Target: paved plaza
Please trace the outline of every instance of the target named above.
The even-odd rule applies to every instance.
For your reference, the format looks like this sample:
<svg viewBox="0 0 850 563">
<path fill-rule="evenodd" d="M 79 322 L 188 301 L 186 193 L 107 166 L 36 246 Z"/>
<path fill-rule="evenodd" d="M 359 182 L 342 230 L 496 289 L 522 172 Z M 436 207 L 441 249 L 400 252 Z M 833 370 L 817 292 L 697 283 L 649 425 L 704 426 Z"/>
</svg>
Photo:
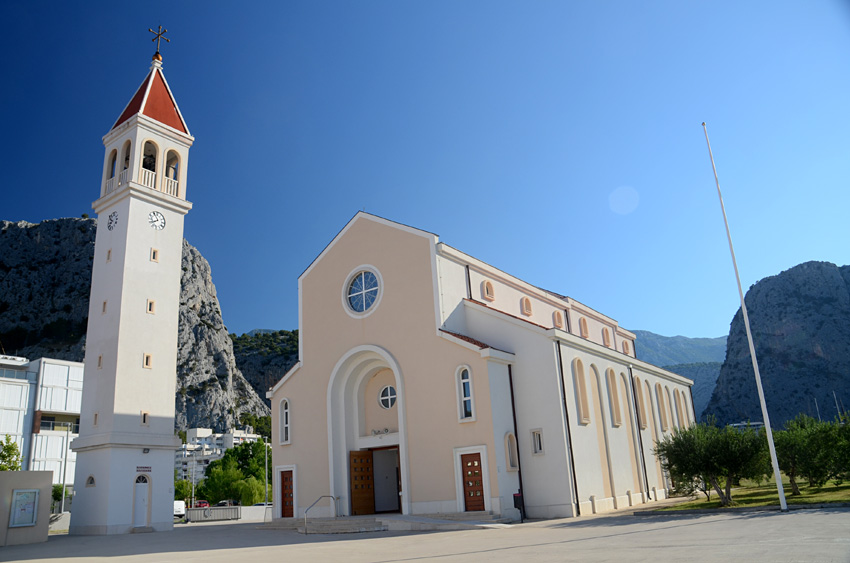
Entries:
<svg viewBox="0 0 850 563">
<path fill-rule="evenodd" d="M 294 531 L 264 528 L 258 523 L 217 523 L 178 525 L 172 533 L 154 533 L 104 537 L 51 536 L 47 543 L 0 548 L 0 561 L 88 561 L 104 558 L 120 561 L 159 562 L 249 562 L 272 561 L 301 562 L 344 561 L 348 563 L 368 562 L 475 561 L 499 562 L 600 561 L 635 562 L 805 562 L 850 562 L 850 508 L 797 510 L 788 513 L 756 512 L 636 516 L 630 514 L 528 522 L 524 524 L 478 530 L 422 533 L 390 532 L 332 535 L 301 535 Z"/>
</svg>

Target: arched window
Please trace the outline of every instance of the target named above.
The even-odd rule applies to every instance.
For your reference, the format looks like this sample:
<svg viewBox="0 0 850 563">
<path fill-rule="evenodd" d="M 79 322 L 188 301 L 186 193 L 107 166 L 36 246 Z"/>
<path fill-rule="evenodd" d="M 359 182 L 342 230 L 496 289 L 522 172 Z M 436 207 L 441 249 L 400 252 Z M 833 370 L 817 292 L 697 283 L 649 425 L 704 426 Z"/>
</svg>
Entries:
<svg viewBox="0 0 850 563">
<path fill-rule="evenodd" d="M 563 328 L 563 317 L 561 312 L 557 310 L 553 312 L 553 326 L 556 328 Z"/>
<path fill-rule="evenodd" d="M 523 297 L 520 302 L 522 314 L 526 316 L 532 316 L 532 305 L 531 300 L 527 297 Z"/>
<path fill-rule="evenodd" d="M 146 141 L 143 148 L 142 165 L 139 176 L 139 182 L 149 188 L 155 188 L 156 184 L 157 147 L 152 141 Z"/>
<path fill-rule="evenodd" d="M 607 327 L 603 327 L 602 331 L 602 335 L 603 345 L 607 347 L 611 347 L 611 341 L 609 329 Z"/>
<path fill-rule="evenodd" d="M 585 373 L 583 363 L 578 357 L 573 362 L 573 370 L 577 397 L 578 419 L 581 424 L 590 424 L 590 415 L 588 405 L 586 382 Z"/>
<path fill-rule="evenodd" d="M 644 394 L 641 385 L 641 381 L 639 377 L 635 377 L 635 389 L 637 393 L 638 412 L 639 420 L 639 424 L 641 429 L 646 429 L 647 425 L 647 421 L 646 410 L 644 399 Z"/>
<path fill-rule="evenodd" d="M 619 427 L 622 423 L 622 419 L 620 403 L 616 377 L 614 370 L 610 368 L 606 370 L 606 377 L 608 388 L 610 411 L 611 409 L 611 419 L 613 427 Z"/>
<path fill-rule="evenodd" d="M 488 301 L 492 301 L 495 299 L 494 288 L 492 282 L 486 280 L 482 282 L 482 298 Z"/>
<path fill-rule="evenodd" d="M 288 399 L 281 399 L 279 406 L 279 422 L 280 444 L 290 444 L 290 404 Z"/>
<path fill-rule="evenodd" d="M 669 425 L 671 428 L 676 426 L 674 411 L 671 395 L 669 387 L 665 386 L 665 396 L 667 411 L 669 413 L 670 421 Z"/>
<path fill-rule="evenodd" d="M 579 320 L 580 337 L 587 338 L 589 334 L 586 318 L 582 317 Z"/>
<path fill-rule="evenodd" d="M 116 172 L 117 162 L 118 155 L 117 150 L 113 150 L 111 154 L 109 159 L 108 172 L 108 178 L 114 178 Z"/>
<path fill-rule="evenodd" d="M 165 166 L 165 177 L 163 183 L 163 191 L 169 195 L 178 196 L 179 166 L 179 156 L 177 152 L 173 150 L 169 150 L 166 155 Z"/>
<path fill-rule="evenodd" d="M 166 168 L 165 172 L 167 177 L 174 180 L 179 180 L 179 156 L 177 152 L 173 150 L 169 150 L 166 155 Z"/>
<path fill-rule="evenodd" d="M 508 432 L 505 437 L 506 459 L 507 471 L 517 471 L 519 468 L 518 451 L 516 437 L 512 432 Z"/>
<path fill-rule="evenodd" d="M 155 172 L 156 171 L 157 149 L 156 145 L 150 141 L 146 141 L 144 145 L 144 150 L 142 162 L 142 167 L 147 170 Z"/>
<path fill-rule="evenodd" d="M 127 174 L 130 166 L 131 150 L 131 141 L 128 140 L 124 143 L 121 154 L 121 171 L 119 174 L 119 185 L 127 183 L 128 179 Z"/>
<path fill-rule="evenodd" d="M 472 384 L 470 370 L 465 367 L 461 367 L 457 372 L 459 415 L 460 420 L 474 420 L 474 405 Z"/>
<path fill-rule="evenodd" d="M 142 484 L 146 484 L 149 482 L 147 476 L 143 475 L 140 475 L 136 478 L 135 483 Z"/>
<path fill-rule="evenodd" d="M 95 487 L 96 485 L 95 480 L 93 476 L 89 476 L 86 480 L 85 486 L 88 487 Z"/>
<path fill-rule="evenodd" d="M 624 340 L 622 343 L 623 354 L 630 355 L 630 345 L 628 341 Z"/>
<path fill-rule="evenodd" d="M 656 401 L 658 405 L 659 416 L 660 420 L 661 426 L 662 431 L 665 432 L 669 430 L 669 425 L 667 415 L 667 409 L 665 405 L 665 401 L 664 394 L 662 388 L 660 384 L 656 383 L 655 390 L 656 388 Z"/>
</svg>

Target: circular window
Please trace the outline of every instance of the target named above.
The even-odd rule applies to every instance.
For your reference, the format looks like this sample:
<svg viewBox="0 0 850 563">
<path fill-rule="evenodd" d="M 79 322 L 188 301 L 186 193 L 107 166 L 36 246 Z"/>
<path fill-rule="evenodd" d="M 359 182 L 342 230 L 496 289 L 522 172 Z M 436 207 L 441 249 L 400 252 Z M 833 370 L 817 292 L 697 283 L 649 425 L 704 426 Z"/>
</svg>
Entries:
<svg viewBox="0 0 850 563">
<path fill-rule="evenodd" d="M 392 386 L 386 386 L 381 389 L 379 396 L 379 403 L 383 408 L 388 409 L 392 408 L 396 402 L 397 396 L 395 388 Z"/>
<path fill-rule="evenodd" d="M 352 278 L 348 286 L 347 297 L 348 303 L 351 309 L 357 313 L 363 313 L 370 309 L 375 303 L 378 297 L 379 291 L 379 282 L 377 276 L 371 271 L 365 270 L 358 273 Z"/>
</svg>

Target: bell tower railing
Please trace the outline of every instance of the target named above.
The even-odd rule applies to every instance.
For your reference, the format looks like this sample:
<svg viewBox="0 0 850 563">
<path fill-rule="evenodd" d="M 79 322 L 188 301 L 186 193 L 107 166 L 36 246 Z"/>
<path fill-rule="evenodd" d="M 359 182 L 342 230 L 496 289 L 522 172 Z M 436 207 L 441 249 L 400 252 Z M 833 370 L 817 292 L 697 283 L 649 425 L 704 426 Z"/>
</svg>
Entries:
<svg viewBox="0 0 850 563">
<path fill-rule="evenodd" d="M 143 168 L 140 171 L 139 183 L 151 189 L 155 189 L 156 183 L 156 172 Z"/>
<path fill-rule="evenodd" d="M 167 194 L 173 196 L 178 197 L 178 181 L 167 177 L 164 177 L 163 182 L 162 191 Z"/>
</svg>

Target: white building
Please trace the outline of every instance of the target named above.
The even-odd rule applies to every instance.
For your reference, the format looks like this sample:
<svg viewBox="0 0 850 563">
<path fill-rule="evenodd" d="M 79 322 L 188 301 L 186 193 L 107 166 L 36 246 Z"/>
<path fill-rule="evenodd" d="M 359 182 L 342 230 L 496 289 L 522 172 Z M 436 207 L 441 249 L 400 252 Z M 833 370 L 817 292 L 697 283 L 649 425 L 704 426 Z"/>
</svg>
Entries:
<svg viewBox="0 0 850 563">
<path fill-rule="evenodd" d="M 18 445 L 22 454 L 22 470 L 53 471 L 53 484 L 61 484 L 64 472 L 66 485 L 72 485 L 74 481 L 76 458 L 75 452 L 69 450 L 69 441 L 78 436 L 83 373 L 83 363 L 44 358 L 30 361 L 26 358 L 2 355 L 0 359 L 0 439 L 8 434 Z"/>
<path fill-rule="evenodd" d="M 175 468 L 178 479 L 192 481 L 195 485 L 204 478 L 206 468 L 212 462 L 222 458 L 227 450 L 245 443 L 257 442 L 260 438 L 259 434 L 254 434 L 248 430 L 232 430 L 225 433 L 213 433 L 212 429 L 202 428 L 191 428 L 186 431 L 186 442 L 175 454 Z"/>
<path fill-rule="evenodd" d="M 335 497 L 342 516 L 395 511 L 407 514 L 489 511 L 516 519 L 515 501 L 523 505 L 528 516 L 542 518 L 577 516 L 623 508 L 664 498 L 670 483 L 652 452 L 655 439 L 694 422 L 689 380 L 635 358 L 635 336 L 611 318 L 571 298 L 535 286 L 441 242 L 435 234 L 360 212 L 347 224 L 299 278 L 299 362 L 271 389 L 275 518 L 303 517 L 307 507 L 324 495 Z M 317 516 L 330 514 L 331 508 L 314 507 Z"/>
</svg>

